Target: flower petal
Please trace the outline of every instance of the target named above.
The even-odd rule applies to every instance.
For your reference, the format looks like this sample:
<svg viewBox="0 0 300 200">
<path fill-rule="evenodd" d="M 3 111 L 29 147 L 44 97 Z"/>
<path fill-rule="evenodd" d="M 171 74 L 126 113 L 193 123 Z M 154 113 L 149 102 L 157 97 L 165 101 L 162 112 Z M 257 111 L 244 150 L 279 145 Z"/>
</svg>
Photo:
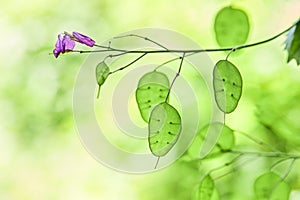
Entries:
<svg viewBox="0 0 300 200">
<path fill-rule="evenodd" d="M 64 52 L 69 50 L 73 50 L 75 46 L 75 41 L 71 40 L 71 39 L 68 35 L 64 35 L 63 42 L 63 48 L 64 46 L 63 50 Z"/>
<path fill-rule="evenodd" d="M 55 55 L 56 59 L 63 50 L 63 46 L 62 42 L 63 38 L 62 40 L 60 33 L 58 36 L 58 38 L 55 45 L 55 49 L 53 51 L 54 57 Z"/>
<path fill-rule="evenodd" d="M 61 52 L 56 49 L 55 50 L 54 48 L 53 53 L 56 59 L 59 55 L 60 53 Z"/>
<path fill-rule="evenodd" d="M 73 35 L 78 41 L 79 42 L 88 46 L 93 47 L 95 43 L 95 41 L 89 37 L 84 35 L 77 32 L 74 32 L 72 33 Z"/>
</svg>

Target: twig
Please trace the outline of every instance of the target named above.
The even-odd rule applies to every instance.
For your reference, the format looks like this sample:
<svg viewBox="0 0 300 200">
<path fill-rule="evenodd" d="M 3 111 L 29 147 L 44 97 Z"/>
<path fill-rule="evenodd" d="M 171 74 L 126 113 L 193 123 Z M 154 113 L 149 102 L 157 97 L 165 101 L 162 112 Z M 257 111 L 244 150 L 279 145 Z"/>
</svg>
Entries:
<svg viewBox="0 0 300 200">
<path fill-rule="evenodd" d="M 184 52 L 182 58 L 181 56 L 181 61 L 179 67 L 179 68 L 174 78 L 173 79 L 169 89 L 165 100 L 166 103 L 168 99 L 172 88 L 175 81 L 180 74 L 183 62 L 185 55 L 185 53 Z"/>
</svg>

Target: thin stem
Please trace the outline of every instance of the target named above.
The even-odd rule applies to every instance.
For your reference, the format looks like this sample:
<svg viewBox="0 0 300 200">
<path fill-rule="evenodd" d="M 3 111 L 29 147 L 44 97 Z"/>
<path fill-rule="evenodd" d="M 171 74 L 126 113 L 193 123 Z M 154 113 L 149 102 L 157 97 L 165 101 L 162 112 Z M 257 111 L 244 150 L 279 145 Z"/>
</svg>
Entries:
<svg viewBox="0 0 300 200">
<path fill-rule="evenodd" d="M 183 57 L 179 56 L 181 57 L 177 57 L 164 62 L 164 63 L 161 64 L 157 66 L 154 70 L 156 70 L 161 67 L 174 61 L 181 59 Z M 185 55 L 185 58 L 191 56 L 195 54 L 196 53 L 189 53 L 191 54 Z"/>
<path fill-rule="evenodd" d="M 124 70 L 126 68 L 130 66 L 139 60 L 146 55 L 148 54 L 146 53 L 143 54 L 128 64 L 122 67 L 111 72 L 109 72 L 109 75 L 114 73 L 118 71 Z"/>
<path fill-rule="evenodd" d="M 158 158 L 155 165 L 154 169 L 156 169 L 158 165 L 160 158 L 159 156 Z"/>
<path fill-rule="evenodd" d="M 185 55 L 185 53 L 183 53 L 183 57 L 182 55 L 181 60 L 178 71 L 173 79 L 169 89 L 168 92 L 167 96 L 166 97 L 165 101 L 166 103 L 168 99 L 172 88 L 175 81 L 180 74 L 183 62 Z"/>
<path fill-rule="evenodd" d="M 233 167 L 231 170 L 217 177 L 214 177 L 214 180 L 216 180 L 224 177 L 230 174 L 235 172 L 239 166 L 247 164 L 248 162 L 252 162 L 256 160 L 252 158 L 249 159 L 243 162 L 241 162 L 234 166 Z"/>
<path fill-rule="evenodd" d="M 276 166 L 285 161 L 291 159 L 290 157 L 286 157 L 288 158 L 284 158 L 279 160 L 273 164 L 272 165 L 270 168 L 270 171 L 272 171 Z"/>
<path fill-rule="evenodd" d="M 109 40 L 109 45 L 107 46 L 102 45 L 94 44 L 94 46 L 105 49 L 109 49 L 110 47 L 110 42 Z"/>
<path fill-rule="evenodd" d="M 291 171 L 296 159 L 294 157 L 290 164 L 288 168 L 287 168 L 285 172 L 281 178 L 282 181 L 287 177 L 290 172 Z"/>
<path fill-rule="evenodd" d="M 228 150 L 224 152 L 226 152 L 235 154 L 250 155 L 255 155 L 261 157 L 272 157 L 276 158 L 280 157 L 285 158 L 289 157 L 290 158 L 299 159 L 300 157 L 300 155 L 291 154 L 280 152 L 250 152 L 234 150 Z"/>
<path fill-rule="evenodd" d="M 151 54 L 164 53 L 196 53 L 207 52 L 224 51 L 228 51 L 232 49 L 230 48 L 211 49 L 199 49 L 183 50 L 179 49 L 169 50 L 127 50 L 123 49 L 107 48 L 109 49 L 99 50 L 85 50 L 87 51 L 81 50 L 83 51 L 77 50 L 73 50 L 69 52 L 85 53 L 94 53 L 109 52 L 113 51 L 117 52 L 121 52 L 125 54 L 134 54 L 147 53 Z"/>
<path fill-rule="evenodd" d="M 99 99 L 100 93 L 100 86 L 98 86 L 97 97 L 97 99 Z"/>
<path fill-rule="evenodd" d="M 235 48 L 236 50 L 246 48 L 255 46 L 269 42 L 277 38 L 287 32 L 295 26 L 299 21 L 298 19 L 298 21 L 288 28 L 274 36 L 268 39 L 258 42 L 246 45 L 242 45 Z"/>
<path fill-rule="evenodd" d="M 237 46 L 235 47 L 222 48 L 202 49 L 195 49 L 187 50 L 177 49 L 151 50 L 150 51 L 144 50 L 128 50 L 115 48 L 102 46 L 98 45 L 97 46 L 102 48 L 106 48 L 108 49 L 97 50 L 85 51 L 81 51 L 75 50 L 69 52 L 86 53 L 107 52 L 115 51 L 116 52 L 121 52 L 127 54 L 132 53 L 130 54 L 139 53 L 145 53 L 149 54 L 156 53 L 186 53 L 184 54 L 191 53 L 211 52 L 229 51 L 238 50 L 246 48 L 252 47 L 266 43 L 271 41 L 277 38 L 287 32 L 297 24 L 299 20 L 298 21 L 288 28 L 274 36 L 265 40 L 249 44 Z M 157 45 L 162 46 L 162 45 L 154 41 L 149 39 L 149 41 L 151 41 L 157 44 Z M 142 36 L 138 37 L 144 38 L 146 38 Z"/>
<path fill-rule="evenodd" d="M 273 192 L 280 183 L 287 177 L 293 166 L 295 161 L 295 158 L 294 158 L 287 169 L 286 170 L 282 177 L 275 183 L 277 184 L 274 184 L 271 191 L 270 191 L 268 196 L 270 197 Z"/>
<path fill-rule="evenodd" d="M 232 49 L 227 55 L 225 60 L 229 60 L 228 59 L 231 54 L 232 53 L 236 51 L 236 48 L 232 48 Z"/>
<path fill-rule="evenodd" d="M 109 58 L 117 57 L 127 54 L 126 52 L 121 52 L 123 53 L 113 54 L 109 55 L 104 58 L 103 61 L 107 61 L 105 60 Z"/>
<path fill-rule="evenodd" d="M 83 53 L 89 53 L 98 52 L 96 53 L 108 52 L 107 46 L 105 49 L 99 50 L 90 51 L 78 50 L 69 50 L 66 52 L 71 53 L 78 53 L 82 54 Z"/>
<path fill-rule="evenodd" d="M 239 155 L 235 157 L 235 158 L 228 162 L 216 168 L 210 170 L 207 174 L 211 174 L 212 172 L 217 171 L 226 167 L 227 167 L 237 161 L 242 155 L 243 154 L 239 154 Z"/>
<path fill-rule="evenodd" d="M 241 131 L 235 130 L 233 131 L 236 133 L 238 133 L 246 137 L 259 145 L 261 145 L 265 147 L 269 150 L 273 152 L 274 152 L 278 151 L 270 145 L 253 137 Z"/>
<path fill-rule="evenodd" d="M 161 67 L 167 64 L 177 60 L 181 59 L 181 57 L 176 57 L 178 58 L 174 58 L 167 61 L 157 66 L 154 70 L 156 70 Z"/>
<path fill-rule="evenodd" d="M 163 48 L 164 49 L 168 50 L 169 49 L 159 43 L 153 40 L 148 38 L 149 37 L 145 37 L 135 34 L 128 34 L 130 35 L 126 35 L 113 37 L 113 39 L 116 39 L 128 37 L 136 37 L 141 38 L 145 40 L 149 41 L 157 45 L 158 46 Z"/>
</svg>

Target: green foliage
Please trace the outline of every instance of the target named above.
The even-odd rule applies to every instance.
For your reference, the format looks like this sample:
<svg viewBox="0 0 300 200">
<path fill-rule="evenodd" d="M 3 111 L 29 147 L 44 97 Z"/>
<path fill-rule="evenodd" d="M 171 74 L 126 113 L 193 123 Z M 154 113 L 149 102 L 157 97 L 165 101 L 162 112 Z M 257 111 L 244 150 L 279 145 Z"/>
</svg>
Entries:
<svg viewBox="0 0 300 200">
<path fill-rule="evenodd" d="M 297 65 L 300 65 L 300 19 L 295 26 L 289 31 L 286 42 L 286 48 L 288 52 L 288 62 L 292 60 L 293 59 L 295 59 L 297 63 Z"/>
<path fill-rule="evenodd" d="M 100 91 L 100 87 L 103 85 L 109 74 L 110 70 L 106 63 L 104 61 L 102 62 L 101 62 L 97 65 L 96 70 L 96 78 L 98 85 L 98 92 L 97 97 L 99 97 Z"/>
<path fill-rule="evenodd" d="M 159 157 L 166 155 L 171 149 L 175 144 L 179 136 L 181 129 L 181 118 L 178 112 L 174 107 L 167 103 L 163 102 L 154 107 L 151 113 L 149 121 L 149 134 L 148 141 L 151 152 L 156 156 Z"/>
<path fill-rule="evenodd" d="M 219 195 L 217 189 L 215 188 L 215 184 L 213 179 L 212 179 L 210 175 L 206 175 L 203 179 L 200 184 L 197 192 L 196 199 L 201 200 L 217 200 L 219 199 Z"/>
<path fill-rule="evenodd" d="M 169 90 L 169 81 L 166 75 L 160 72 L 154 71 L 152 72 L 146 73 L 139 81 L 137 90 L 136 91 L 136 99 L 140 113 L 144 121 L 148 123 L 150 114 L 153 107 L 160 103 L 165 101 Z"/>
<path fill-rule="evenodd" d="M 257 178 L 254 184 L 254 188 L 257 200 L 287 200 L 289 199 L 290 191 L 291 190 L 289 185 L 276 174 L 272 172 L 267 172 Z"/>
<path fill-rule="evenodd" d="M 242 10 L 230 7 L 225 7 L 219 11 L 216 16 L 214 24 L 214 28 L 216 36 L 217 43 L 222 47 L 235 46 L 240 45 L 245 43 L 248 37 L 250 26 L 249 27 L 249 22 L 247 14 Z"/>
<path fill-rule="evenodd" d="M 242 93 L 242 78 L 240 73 L 238 69 L 230 62 L 226 60 L 221 60 L 215 65 L 213 73 L 213 84 L 215 96 L 215 99 L 218 106 L 221 111 L 228 114 L 229 113 L 233 112 L 236 108 L 237 106 Z"/>
<path fill-rule="evenodd" d="M 300 128 L 299 118 L 300 112 L 300 106 L 299 102 L 300 96 L 300 89 L 298 86 L 298 84 L 291 80 L 291 73 L 283 69 L 278 73 L 270 80 L 268 82 L 262 81 L 262 83 L 258 84 L 258 88 L 264 88 L 263 90 L 259 90 L 251 97 L 260 100 L 255 103 L 256 106 L 255 113 L 257 121 L 260 124 L 261 128 L 259 131 L 261 136 L 267 136 L 266 140 L 269 144 L 274 146 L 278 150 L 285 152 L 294 151 L 295 147 L 300 147 L 300 136 L 299 132 Z M 283 96 L 278 94 L 285 94 Z"/>
</svg>

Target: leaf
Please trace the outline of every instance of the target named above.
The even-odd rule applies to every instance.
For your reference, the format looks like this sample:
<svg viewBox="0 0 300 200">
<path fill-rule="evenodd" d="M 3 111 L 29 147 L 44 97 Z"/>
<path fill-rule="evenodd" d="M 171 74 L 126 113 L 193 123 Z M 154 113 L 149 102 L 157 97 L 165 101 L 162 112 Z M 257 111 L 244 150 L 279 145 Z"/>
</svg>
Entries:
<svg viewBox="0 0 300 200">
<path fill-rule="evenodd" d="M 98 86 L 98 91 L 97 98 L 99 97 L 100 91 L 100 87 L 103 85 L 109 74 L 110 70 L 106 63 L 103 61 L 99 63 L 96 68 L 96 78 L 99 88 Z"/>
<path fill-rule="evenodd" d="M 289 62 L 293 59 L 295 59 L 297 63 L 297 65 L 300 65 L 300 19 L 296 24 L 288 33 L 286 43 L 286 48 L 288 52 L 288 58 L 287 62 Z"/>
<path fill-rule="evenodd" d="M 214 26 L 214 30 L 216 35 L 216 39 L 218 43 L 221 47 L 228 47 L 240 45 L 245 43 L 248 37 L 250 28 L 247 14 L 242 10 L 230 7 L 225 7 L 218 12 L 215 18 Z"/>
<path fill-rule="evenodd" d="M 163 102 L 154 107 L 151 113 L 149 120 L 149 134 L 148 141 L 150 149 L 153 155 L 160 157 L 166 155 L 176 143 L 178 138 L 181 131 L 181 118 L 178 112 L 174 107 L 167 103 Z"/>
<path fill-rule="evenodd" d="M 204 178 L 201 182 L 198 189 L 198 194 L 197 199 L 202 200 L 214 200 L 219 199 L 218 191 L 216 190 L 214 181 L 213 180 L 210 175 L 208 175 L 204 177 Z"/>
<path fill-rule="evenodd" d="M 272 172 L 267 172 L 257 178 L 254 184 L 255 195 L 256 195 L 257 200 L 288 200 L 289 198 L 290 192 L 291 190 L 289 185 L 276 174 Z"/>
<path fill-rule="evenodd" d="M 150 113 L 154 106 L 160 103 L 165 101 L 169 90 L 169 81 L 166 75 L 160 72 L 154 71 L 146 74 L 139 80 L 138 87 L 136 91 L 136 99 L 140 113 L 144 121 L 148 123 L 149 119 Z"/>
<path fill-rule="evenodd" d="M 213 73 L 213 84 L 215 96 L 215 99 L 218 106 L 221 111 L 228 114 L 229 113 L 233 112 L 236 108 L 237 106 L 242 93 L 242 78 L 240 73 L 238 69 L 230 62 L 226 60 L 221 60 L 215 65 Z"/>
</svg>

